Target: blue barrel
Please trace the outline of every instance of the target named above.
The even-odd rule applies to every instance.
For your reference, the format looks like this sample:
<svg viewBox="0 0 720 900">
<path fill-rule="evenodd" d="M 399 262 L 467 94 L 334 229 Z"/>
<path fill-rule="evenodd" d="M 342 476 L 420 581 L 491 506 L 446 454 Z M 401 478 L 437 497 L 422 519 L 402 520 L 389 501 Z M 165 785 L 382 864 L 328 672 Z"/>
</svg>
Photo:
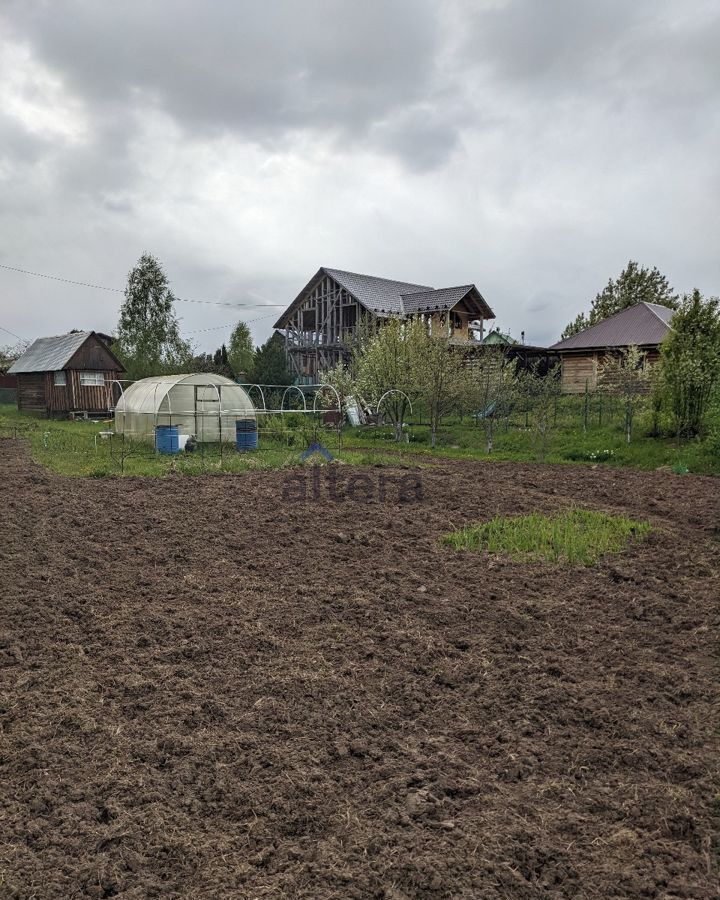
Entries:
<svg viewBox="0 0 720 900">
<path fill-rule="evenodd" d="M 165 425 L 155 427 L 155 438 L 156 448 L 160 453 L 169 454 L 177 454 L 179 451 L 179 426 Z"/>
<path fill-rule="evenodd" d="M 242 452 L 247 451 L 256 450 L 258 446 L 258 436 L 256 419 L 240 419 L 236 420 L 236 449 Z"/>
</svg>

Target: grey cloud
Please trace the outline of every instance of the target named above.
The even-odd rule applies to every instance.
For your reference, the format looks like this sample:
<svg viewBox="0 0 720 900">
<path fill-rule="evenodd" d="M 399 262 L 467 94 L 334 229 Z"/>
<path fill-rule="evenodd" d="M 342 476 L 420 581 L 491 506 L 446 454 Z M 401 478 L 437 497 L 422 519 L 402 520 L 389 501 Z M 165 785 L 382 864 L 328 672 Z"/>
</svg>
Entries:
<svg viewBox="0 0 720 900">
<path fill-rule="evenodd" d="M 4 165 L 20 166 L 24 167 L 32 165 L 42 159 L 52 147 L 52 143 L 49 138 L 33 134 L 20 126 L 16 118 L 11 117 L 0 111 L 0 168 Z"/>
<path fill-rule="evenodd" d="M 573 0 L 512 0 L 481 11 L 472 0 L 465 9 L 471 24 L 461 45 L 466 61 L 476 60 L 492 82 L 503 81 L 506 87 L 530 98 L 554 104 L 573 99 L 585 104 L 593 102 L 618 110 L 624 105 L 651 107 L 657 113 L 666 108 L 680 110 L 689 99 L 710 101 L 715 95 L 720 72 L 720 55 L 716 52 L 720 37 L 720 8 L 711 2 L 658 4 L 655 0 L 604 0 L 598 3 Z"/>
<path fill-rule="evenodd" d="M 640 18 L 643 6 L 647 7 L 649 0 L 637 0 L 631 4 L 623 0 L 605 0 L 601 3 L 586 3 L 575 0 L 544 0 L 540 3 L 529 0 L 510 0 L 510 2 L 480 11 L 475 7 L 472 30 L 468 34 L 467 52 L 492 65 L 497 74 L 536 87 L 548 82 L 569 91 L 576 90 L 581 82 L 596 75 L 599 69 L 610 66 L 619 43 Z"/>
<path fill-rule="evenodd" d="M 356 136 L 397 107 L 417 101 L 427 91 L 439 40 L 434 4 L 428 0 L 378 0 L 368 3 L 335 3 L 328 0 L 284 0 L 260 6 L 254 1 L 210 5 L 201 10 L 196 2 L 148 2 L 97 3 L 86 0 L 69 0 L 41 6 L 15 2 L 9 20 L 16 38 L 29 41 L 42 60 L 64 78 L 73 91 L 94 109 L 113 102 L 129 109 L 155 106 L 167 112 L 190 134 L 232 132 L 251 140 L 265 141 L 294 129 L 330 127 Z"/>
<path fill-rule="evenodd" d="M 5 0 L 0 6 L 2 37 L 28 48 L 31 60 L 59 79 L 86 122 L 77 139 L 43 135 L 36 122 L 0 113 L 0 261 L 121 287 L 128 270 L 145 248 L 161 256 L 178 295 L 284 303 L 323 264 L 438 284 L 474 280 L 496 310 L 500 325 L 535 342 L 551 341 L 630 257 L 661 268 L 681 291 L 694 285 L 717 294 L 720 277 L 716 201 L 720 147 L 720 8 L 713 2 L 537 0 L 245 0 L 125 2 Z M 13 308 L 0 323 L 24 335 L 80 325 L 108 329 L 115 314 L 113 295 L 90 295 L 17 276 L 12 281 Z M 180 310 L 187 330 L 218 326 L 234 317 L 226 309 L 186 305 Z M 208 348 L 223 338 L 221 329 L 200 339 Z M 253 325 L 259 338 L 268 332 L 272 319 Z M 41 92 L 44 80 L 26 82 Z"/>
<path fill-rule="evenodd" d="M 374 144 L 402 158 L 409 168 L 418 172 L 428 171 L 441 166 L 458 146 L 460 134 L 457 121 L 453 121 L 452 117 L 434 105 L 423 104 L 405 109 L 374 125 L 371 130 L 371 138 Z"/>
</svg>

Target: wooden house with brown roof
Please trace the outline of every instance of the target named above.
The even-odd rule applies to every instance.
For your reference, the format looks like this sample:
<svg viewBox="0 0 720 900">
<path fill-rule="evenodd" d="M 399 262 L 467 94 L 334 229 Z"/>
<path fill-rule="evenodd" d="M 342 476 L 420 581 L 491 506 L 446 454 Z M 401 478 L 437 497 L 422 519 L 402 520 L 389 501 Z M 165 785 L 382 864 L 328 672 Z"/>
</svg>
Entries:
<svg viewBox="0 0 720 900">
<path fill-rule="evenodd" d="M 109 347 L 107 337 L 92 331 L 76 331 L 63 335 L 37 339 L 9 369 L 9 374 L 17 376 L 17 405 L 19 410 L 50 417 L 74 414 L 106 414 L 113 408 L 120 393 L 118 382 L 124 374 L 124 367 Z"/>
<path fill-rule="evenodd" d="M 556 343 L 549 348 L 560 356 L 562 368 L 562 393 L 583 393 L 586 389 L 592 391 L 597 389 L 599 377 L 602 373 L 604 359 L 609 355 L 615 354 L 632 346 L 637 346 L 645 355 L 646 362 L 652 364 L 658 360 L 660 343 L 672 328 L 670 323 L 674 310 L 658 304 L 639 302 L 578 333 Z"/>
</svg>

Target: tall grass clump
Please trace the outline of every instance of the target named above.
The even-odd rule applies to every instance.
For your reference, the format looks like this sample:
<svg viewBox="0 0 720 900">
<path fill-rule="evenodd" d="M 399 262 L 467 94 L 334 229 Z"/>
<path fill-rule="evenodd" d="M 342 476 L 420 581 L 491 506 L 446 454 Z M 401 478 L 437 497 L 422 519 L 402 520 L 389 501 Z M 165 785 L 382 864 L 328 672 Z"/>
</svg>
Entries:
<svg viewBox="0 0 720 900">
<path fill-rule="evenodd" d="M 536 513 L 514 517 L 496 517 L 487 522 L 465 527 L 443 537 L 442 543 L 458 550 L 484 550 L 494 555 L 505 555 L 517 560 L 563 562 L 572 564 L 593 565 L 606 553 L 620 552 L 631 540 L 644 537 L 650 530 L 649 524 L 588 509 L 571 508 L 552 515 Z"/>
</svg>

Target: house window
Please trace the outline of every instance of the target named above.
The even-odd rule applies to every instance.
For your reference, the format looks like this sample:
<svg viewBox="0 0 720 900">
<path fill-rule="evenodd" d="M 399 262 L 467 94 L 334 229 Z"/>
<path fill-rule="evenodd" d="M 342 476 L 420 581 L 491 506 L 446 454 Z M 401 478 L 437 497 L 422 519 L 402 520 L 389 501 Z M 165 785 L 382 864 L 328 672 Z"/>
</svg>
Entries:
<svg viewBox="0 0 720 900">
<path fill-rule="evenodd" d="M 104 372 L 80 372 L 80 383 L 81 387 L 85 387 L 104 386 L 105 382 Z"/>
<path fill-rule="evenodd" d="M 65 371 L 56 371 L 54 374 L 54 386 L 58 387 L 62 386 L 66 386 L 66 375 Z"/>
</svg>

